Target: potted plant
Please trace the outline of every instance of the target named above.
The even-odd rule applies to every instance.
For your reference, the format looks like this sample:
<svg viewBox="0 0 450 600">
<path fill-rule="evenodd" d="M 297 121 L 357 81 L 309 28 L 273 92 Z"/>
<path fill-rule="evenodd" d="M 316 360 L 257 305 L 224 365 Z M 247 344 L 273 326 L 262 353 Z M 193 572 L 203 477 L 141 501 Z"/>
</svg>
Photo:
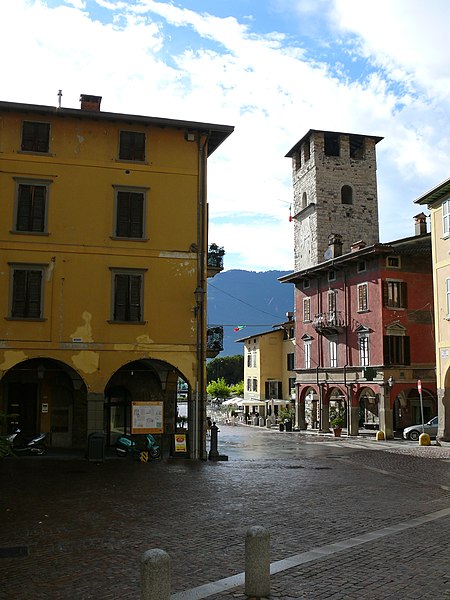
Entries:
<svg viewBox="0 0 450 600">
<path fill-rule="evenodd" d="M 330 420 L 330 424 L 333 430 L 334 436 L 336 437 L 340 437 L 341 435 L 342 428 L 344 425 L 344 418 L 342 414 L 340 412 L 336 412 L 332 417 Z"/>
<path fill-rule="evenodd" d="M 295 419 L 295 412 L 293 406 L 288 406 L 280 410 L 280 430 L 292 431 L 293 423 Z M 281 428 L 282 423 L 283 425 L 283 430 Z"/>
</svg>

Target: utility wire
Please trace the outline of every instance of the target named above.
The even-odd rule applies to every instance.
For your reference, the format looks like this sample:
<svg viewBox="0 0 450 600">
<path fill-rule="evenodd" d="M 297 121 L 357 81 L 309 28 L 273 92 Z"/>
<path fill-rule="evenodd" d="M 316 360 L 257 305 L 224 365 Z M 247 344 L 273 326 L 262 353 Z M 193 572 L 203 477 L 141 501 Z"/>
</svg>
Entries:
<svg viewBox="0 0 450 600">
<path fill-rule="evenodd" d="M 208 282 L 208 286 L 209 286 L 238 301 L 250 307 L 251 308 L 260 312 L 268 315 L 277 319 L 281 318 L 279 317 L 281 316 L 277 315 L 268 312 L 256 307 L 253 305 L 244 301 L 221 289 Z"/>
</svg>

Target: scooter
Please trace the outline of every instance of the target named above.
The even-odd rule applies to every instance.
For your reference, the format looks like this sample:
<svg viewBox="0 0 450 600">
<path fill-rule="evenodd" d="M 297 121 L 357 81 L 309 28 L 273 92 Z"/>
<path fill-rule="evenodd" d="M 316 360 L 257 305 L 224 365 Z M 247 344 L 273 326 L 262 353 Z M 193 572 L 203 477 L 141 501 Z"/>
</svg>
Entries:
<svg viewBox="0 0 450 600">
<path fill-rule="evenodd" d="M 14 432 L 7 436 L 7 440 L 13 453 L 16 454 L 32 454 L 40 456 L 46 452 L 46 448 L 45 441 L 47 437 L 47 433 L 41 433 L 30 436 L 24 436 L 18 427 Z"/>
<path fill-rule="evenodd" d="M 145 434 L 145 448 L 137 444 L 136 441 L 129 435 L 125 434 L 120 436 L 116 442 L 116 454 L 121 457 L 126 457 L 127 455 L 131 455 L 137 458 L 143 462 L 147 462 L 149 458 L 156 459 L 161 457 L 161 448 L 157 445 L 154 437 L 150 434 Z"/>
</svg>

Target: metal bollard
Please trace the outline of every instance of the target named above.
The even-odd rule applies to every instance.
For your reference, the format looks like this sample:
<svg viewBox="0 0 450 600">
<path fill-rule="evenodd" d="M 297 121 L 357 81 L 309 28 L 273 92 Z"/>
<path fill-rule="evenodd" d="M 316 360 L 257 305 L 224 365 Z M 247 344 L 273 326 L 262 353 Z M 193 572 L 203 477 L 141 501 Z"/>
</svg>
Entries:
<svg viewBox="0 0 450 600">
<path fill-rule="evenodd" d="M 158 549 L 152 549 L 145 552 L 140 563 L 141 589 L 141 600 L 170 600 L 170 573 L 171 567 L 169 555 L 165 551 Z"/>
<path fill-rule="evenodd" d="M 210 434 L 210 445 L 209 460 L 217 460 L 219 456 L 218 447 L 218 433 L 219 429 L 214 421 L 210 429 L 211 433 Z"/>
<path fill-rule="evenodd" d="M 246 534 L 245 549 L 245 595 L 252 597 L 264 597 L 270 595 L 270 536 L 268 530 L 261 526 L 253 526 L 248 529 Z"/>
</svg>

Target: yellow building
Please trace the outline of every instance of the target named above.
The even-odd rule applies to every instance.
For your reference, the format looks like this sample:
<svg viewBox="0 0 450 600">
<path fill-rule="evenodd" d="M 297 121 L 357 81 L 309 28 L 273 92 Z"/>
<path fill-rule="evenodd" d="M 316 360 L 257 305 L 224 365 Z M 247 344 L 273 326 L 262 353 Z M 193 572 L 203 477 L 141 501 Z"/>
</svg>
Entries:
<svg viewBox="0 0 450 600">
<path fill-rule="evenodd" d="M 427 205 L 431 212 L 431 233 L 432 241 L 434 304 L 435 326 L 436 356 L 436 376 L 438 391 L 438 427 L 437 440 L 450 441 L 450 178 L 418 198 L 415 202 L 422 205 Z"/>
<path fill-rule="evenodd" d="M 105 432 L 107 443 L 113 445 L 119 433 L 131 431 L 132 402 L 154 403 L 153 418 L 163 417 L 160 430 L 167 445 L 177 423 L 177 389 L 181 382 L 188 390 L 189 455 L 196 458 L 206 457 L 204 424 L 206 389 L 205 363 L 207 352 L 206 301 L 206 278 L 220 270 L 220 265 L 208 261 L 206 180 L 207 159 L 234 130 L 231 126 L 104 112 L 100 110 L 101 97 L 82 95 L 80 109 L 0 102 L 0 348 L 0 411 L 19 414 L 15 422 L 25 431 L 48 431 L 51 446 L 84 448 L 90 432 Z"/>
<path fill-rule="evenodd" d="M 236 340 L 244 343 L 244 398 L 243 405 L 249 415 L 256 412 L 261 416 L 265 417 L 278 415 L 280 409 L 289 406 L 294 406 L 295 398 L 295 324 L 291 313 L 287 313 L 289 320 L 266 331 Z"/>
</svg>

